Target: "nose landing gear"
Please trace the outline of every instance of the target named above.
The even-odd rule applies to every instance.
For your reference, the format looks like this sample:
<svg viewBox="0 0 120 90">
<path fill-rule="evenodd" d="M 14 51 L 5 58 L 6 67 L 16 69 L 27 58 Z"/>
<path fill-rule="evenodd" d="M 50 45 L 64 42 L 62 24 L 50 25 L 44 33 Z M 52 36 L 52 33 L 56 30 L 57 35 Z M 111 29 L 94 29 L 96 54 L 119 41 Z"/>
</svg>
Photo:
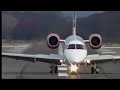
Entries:
<svg viewBox="0 0 120 90">
<path fill-rule="evenodd" d="M 99 73 L 99 69 L 97 65 L 96 67 L 96 64 L 92 64 L 91 67 L 91 74 L 94 74 L 94 71 L 97 75 Z"/>
</svg>

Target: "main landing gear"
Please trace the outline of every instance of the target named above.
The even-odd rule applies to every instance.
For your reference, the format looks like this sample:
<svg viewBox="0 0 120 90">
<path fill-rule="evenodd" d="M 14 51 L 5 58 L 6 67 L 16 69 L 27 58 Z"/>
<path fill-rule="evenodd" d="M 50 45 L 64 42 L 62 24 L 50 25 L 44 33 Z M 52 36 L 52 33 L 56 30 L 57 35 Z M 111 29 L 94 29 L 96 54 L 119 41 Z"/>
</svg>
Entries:
<svg viewBox="0 0 120 90">
<path fill-rule="evenodd" d="M 98 66 L 95 65 L 97 64 L 92 64 L 91 67 L 91 74 L 94 74 L 94 71 L 97 75 L 99 72 Z"/>
<path fill-rule="evenodd" d="M 55 64 L 51 63 L 50 66 L 50 73 L 58 73 L 58 66 Z"/>
</svg>

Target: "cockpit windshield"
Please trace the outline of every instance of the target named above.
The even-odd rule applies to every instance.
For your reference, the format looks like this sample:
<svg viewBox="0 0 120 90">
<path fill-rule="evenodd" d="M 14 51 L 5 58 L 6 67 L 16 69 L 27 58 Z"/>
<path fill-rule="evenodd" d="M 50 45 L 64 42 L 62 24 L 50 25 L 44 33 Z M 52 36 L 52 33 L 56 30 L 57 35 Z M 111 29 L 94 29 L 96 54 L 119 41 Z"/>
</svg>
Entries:
<svg viewBox="0 0 120 90">
<path fill-rule="evenodd" d="M 66 49 L 75 49 L 75 44 L 69 44 L 68 48 Z"/>
<path fill-rule="evenodd" d="M 67 49 L 85 49 L 83 45 L 79 44 L 69 44 Z"/>
<path fill-rule="evenodd" d="M 77 44 L 76 45 L 76 49 L 84 49 L 83 45 Z"/>
</svg>

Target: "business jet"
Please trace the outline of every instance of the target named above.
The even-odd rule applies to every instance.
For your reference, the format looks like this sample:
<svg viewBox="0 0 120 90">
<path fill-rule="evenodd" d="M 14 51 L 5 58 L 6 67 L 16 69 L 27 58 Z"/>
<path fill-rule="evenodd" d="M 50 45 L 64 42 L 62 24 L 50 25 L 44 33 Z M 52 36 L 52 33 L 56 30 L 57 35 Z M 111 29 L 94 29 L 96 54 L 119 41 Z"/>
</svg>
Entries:
<svg viewBox="0 0 120 90">
<path fill-rule="evenodd" d="M 86 43 L 90 43 L 89 44 L 92 49 L 100 49 L 102 45 L 102 37 L 98 34 L 94 34 L 90 35 L 88 40 L 84 40 L 84 39 L 77 35 L 76 34 L 76 13 L 74 10 L 73 17 L 73 26 L 72 35 L 68 36 L 65 40 L 61 39 L 59 35 L 55 33 L 52 33 L 47 36 L 47 44 L 49 48 L 54 49 L 58 49 L 61 43 L 63 47 L 63 51 L 62 53 L 54 54 L 44 55 L 46 54 L 34 54 L 36 55 L 30 54 L 25 54 L 7 53 L 2 53 L 2 57 L 6 57 L 11 58 L 18 60 L 24 60 L 29 61 L 35 63 L 37 61 L 43 62 L 45 63 L 49 63 L 50 65 L 50 73 L 57 73 L 58 71 L 58 65 L 62 65 L 63 63 L 67 65 L 70 65 L 70 73 L 75 72 L 77 73 L 78 71 L 79 66 L 82 64 L 86 65 L 90 65 L 91 67 L 91 72 L 92 74 L 97 73 L 99 73 L 99 67 L 97 65 L 98 63 L 113 62 L 118 61 L 120 60 L 120 56 L 106 55 L 102 55 L 96 54 L 88 55 L 87 50 Z"/>
</svg>

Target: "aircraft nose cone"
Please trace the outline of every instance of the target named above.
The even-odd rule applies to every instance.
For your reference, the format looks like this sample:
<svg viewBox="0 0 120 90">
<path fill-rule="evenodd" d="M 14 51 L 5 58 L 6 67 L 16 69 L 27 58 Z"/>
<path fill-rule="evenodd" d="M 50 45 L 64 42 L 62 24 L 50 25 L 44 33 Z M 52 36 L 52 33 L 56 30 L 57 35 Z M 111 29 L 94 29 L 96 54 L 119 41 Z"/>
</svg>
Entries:
<svg viewBox="0 0 120 90">
<path fill-rule="evenodd" d="M 68 60 L 69 61 L 75 63 L 73 62 L 79 63 L 84 60 L 84 59 L 86 56 L 86 51 L 84 50 L 85 51 L 81 50 L 68 50 L 70 51 L 66 51 L 65 54 L 65 55 Z"/>
<path fill-rule="evenodd" d="M 81 61 L 82 57 L 82 53 L 75 53 L 77 54 L 73 54 L 71 58 L 72 61 L 78 63 Z M 80 59 L 80 57 L 81 57 L 81 58 Z"/>
</svg>

